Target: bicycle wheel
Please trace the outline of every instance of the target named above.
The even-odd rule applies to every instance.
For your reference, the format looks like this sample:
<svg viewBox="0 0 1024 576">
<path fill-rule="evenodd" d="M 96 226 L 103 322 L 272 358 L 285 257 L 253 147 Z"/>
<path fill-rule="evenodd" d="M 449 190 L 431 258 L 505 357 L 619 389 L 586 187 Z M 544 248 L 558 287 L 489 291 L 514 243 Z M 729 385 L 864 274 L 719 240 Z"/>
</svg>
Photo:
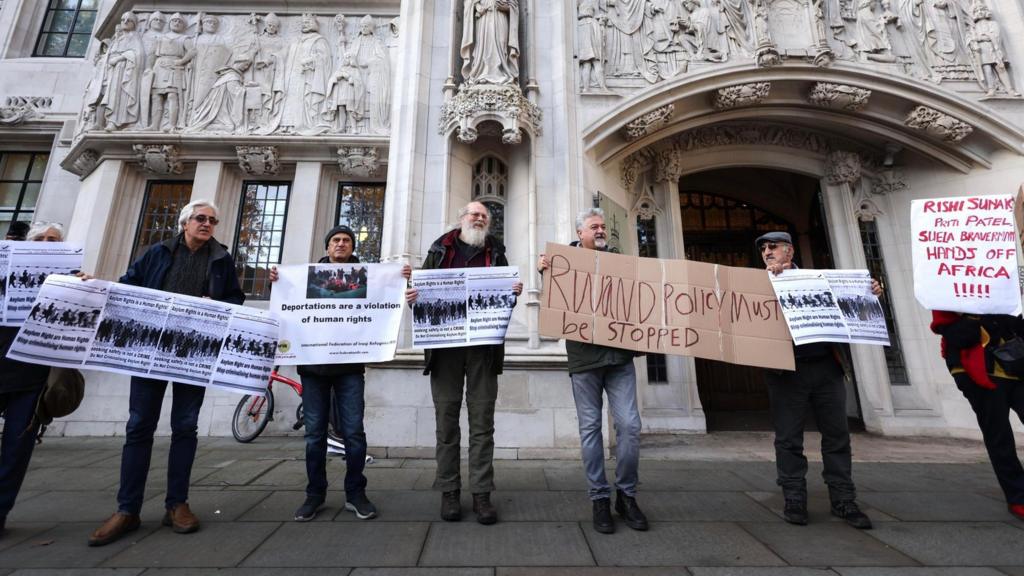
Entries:
<svg viewBox="0 0 1024 576">
<path fill-rule="evenodd" d="M 274 398 L 272 390 L 268 390 L 265 397 L 246 395 L 241 399 L 236 407 L 232 421 L 232 434 L 239 443 L 248 443 L 258 437 L 266 427 L 274 411 Z"/>
</svg>

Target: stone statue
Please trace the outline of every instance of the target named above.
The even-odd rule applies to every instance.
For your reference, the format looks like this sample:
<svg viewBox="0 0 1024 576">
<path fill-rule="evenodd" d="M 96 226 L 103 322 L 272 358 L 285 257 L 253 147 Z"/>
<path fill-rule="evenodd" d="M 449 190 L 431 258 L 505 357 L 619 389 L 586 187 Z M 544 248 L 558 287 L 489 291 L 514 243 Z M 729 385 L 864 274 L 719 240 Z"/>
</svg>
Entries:
<svg viewBox="0 0 1024 576">
<path fill-rule="evenodd" d="M 1008 61 L 1003 50 L 1001 34 L 999 26 L 992 18 L 991 10 L 986 6 L 982 0 L 976 0 L 972 8 L 973 25 L 970 29 L 967 36 L 968 45 L 977 65 L 981 68 L 982 72 L 978 79 L 979 83 L 986 92 L 986 96 L 994 96 L 998 92 L 1002 92 L 1018 98 L 1021 94 L 1015 90 L 1006 65 Z"/>
<path fill-rule="evenodd" d="M 164 34 L 166 25 L 166 18 L 160 11 L 154 11 L 147 16 L 146 23 L 146 30 L 142 36 L 146 59 L 146 67 L 142 75 L 141 93 L 140 97 L 141 115 L 144 124 L 149 124 L 151 92 L 153 77 L 153 67 L 156 57 L 157 40 Z"/>
<path fill-rule="evenodd" d="M 256 41 L 254 80 L 258 86 L 261 94 L 261 107 L 260 122 L 264 127 L 269 124 L 272 118 L 279 114 L 280 105 L 284 97 L 284 80 L 285 64 L 288 48 L 287 42 L 280 34 L 281 22 L 279 17 L 274 13 L 268 13 L 264 19 L 264 24 L 262 34 L 258 35 Z"/>
<path fill-rule="evenodd" d="M 649 28 L 652 45 L 648 57 L 654 61 L 660 78 L 669 78 L 687 71 L 690 56 L 684 37 L 684 23 L 686 16 L 681 0 L 650 0 L 647 9 L 647 16 L 650 22 Z"/>
<path fill-rule="evenodd" d="M 601 10 L 598 0 L 577 0 L 577 55 L 580 67 L 580 90 L 585 92 L 595 87 L 606 91 L 604 71 L 604 37 L 607 18 Z"/>
<path fill-rule="evenodd" d="M 149 130 L 160 130 L 164 115 L 166 102 L 167 131 L 183 127 L 184 114 L 180 114 L 182 105 L 186 102 L 186 83 L 185 66 L 194 58 L 191 39 L 185 35 L 186 25 L 184 17 L 178 12 L 170 17 L 170 30 L 154 39 L 154 58 L 150 70 L 150 83 L 148 90 L 150 96 L 149 111 L 150 109 Z"/>
<path fill-rule="evenodd" d="M 900 21 L 913 37 L 910 43 L 916 52 L 915 57 L 925 64 L 930 71 L 931 79 L 936 82 L 941 81 L 942 75 L 935 70 L 935 66 L 946 66 L 963 63 L 962 55 L 960 13 L 955 0 L 902 0 L 900 11 Z"/>
<path fill-rule="evenodd" d="M 346 15 L 339 13 L 333 19 L 335 29 L 337 33 L 337 40 L 336 38 L 337 48 L 336 53 L 340 59 L 347 51 L 348 40 L 346 33 Z"/>
<path fill-rule="evenodd" d="M 876 14 L 875 7 L 878 0 L 856 0 L 856 22 L 855 27 L 856 35 L 854 48 L 859 55 L 862 61 L 872 60 L 882 62 L 895 62 L 896 58 L 892 53 L 892 48 L 887 31 L 887 25 L 896 20 L 896 16 L 888 9 L 883 9 L 882 14 Z"/>
<path fill-rule="evenodd" d="M 349 44 L 349 53 L 353 54 L 355 63 L 360 72 L 363 86 L 366 93 L 365 108 L 362 112 L 363 121 L 368 124 L 369 133 L 386 134 L 390 129 L 391 83 L 389 50 L 382 40 L 376 36 L 373 18 L 367 14 L 360 20 L 359 35 Z"/>
<path fill-rule="evenodd" d="M 102 128 L 103 114 L 98 112 L 107 89 L 107 75 L 109 47 L 111 43 L 110 39 L 101 41 L 97 50 L 93 57 L 93 74 L 86 86 L 83 107 L 76 126 L 76 136 L 86 131 L 98 128 Z"/>
<path fill-rule="evenodd" d="M 508 85 L 518 82 L 519 72 L 518 60 L 520 51 L 518 35 L 519 27 L 519 9 L 518 0 L 465 0 L 464 8 L 462 40 L 460 53 L 463 60 L 462 74 L 466 85 L 470 86 L 478 84 Z"/>
<path fill-rule="evenodd" d="M 366 107 L 366 92 L 362 82 L 361 74 L 356 64 L 354 53 L 348 53 L 343 56 L 328 85 L 328 95 L 324 113 L 325 119 L 334 123 L 334 130 L 339 133 L 359 133 L 359 122 Z"/>
<path fill-rule="evenodd" d="M 751 54 L 751 19 L 750 8 L 746 0 L 716 0 L 720 8 L 725 34 L 729 44 L 729 53 L 747 56 Z"/>
<path fill-rule="evenodd" d="M 608 30 L 605 56 L 607 61 L 606 74 L 616 77 L 642 77 L 652 83 L 658 80 L 656 64 L 647 61 L 645 56 L 653 49 L 653 42 L 649 35 L 649 23 L 646 17 L 647 0 L 616 0 L 608 5 Z"/>
<path fill-rule="evenodd" d="M 300 36 L 289 44 L 283 74 L 283 87 L 284 95 L 279 111 L 263 129 L 268 132 L 279 131 L 285 133 L 311 134 L 324 131 L 326 127 L 322 121 L 322 117 L 327 88 L 327 79 L 332 67 L 332 57 L 330 47 L 327 41 L 319 32 L 319 25 L 315 15 L 307 13 L 302 15 L 300 23 Z"/>
<path fill-rule="evenodd" d="M 689 13 L 689 20 L 686 26 L 693 33 L 696 50 L 694 59 L 714 62 L 724 62 L 728 57 L 728 44 L 725 37 L 725 31 L 721 20 L 719 7 L 715 0 L 684 0 L 684 5 Z"/>
<path fill-rule="evenodd" d="M 198 104 L 193 113 L 193 124 L 188 128 L 189 132 L 207 131 L 212 132 L 241 133 L 246 131 L 245 80 L 245 73 L 252 66 L 253 46 L 252 39 L 243 36 L 233 43 L 228 65 L 217 70 L 217 79 L 202 102 Z"/>
<path fill-rule="evenodd" d="M 221 21 L 217 16 L 206 14 L 200 14 L 200 34 L 195 40 L 195 57 L 192 62 L 191 102 L 192 110 L 190 116 L 190 124 L 196 124 L 196 108 L 205 101 L 214 84 L 218 82 L 220 76 L 217 72 L 231 64 L 231 50 L 221 30 Z"/>
<path fill-rule="evenodd" d="M 115 35 L 107 56 L 107 70 L 106 89 L 101 102 L 104 118 L 104 129 L 109 131 L 134 126 L 140 121 L 140 93 L 142 73 L 145 67 L 145 50 L 141 36 L 137 29 L 138 21 L 134 13 L 128 12 L 122 14 L 119 33 Z"/>
</svg>

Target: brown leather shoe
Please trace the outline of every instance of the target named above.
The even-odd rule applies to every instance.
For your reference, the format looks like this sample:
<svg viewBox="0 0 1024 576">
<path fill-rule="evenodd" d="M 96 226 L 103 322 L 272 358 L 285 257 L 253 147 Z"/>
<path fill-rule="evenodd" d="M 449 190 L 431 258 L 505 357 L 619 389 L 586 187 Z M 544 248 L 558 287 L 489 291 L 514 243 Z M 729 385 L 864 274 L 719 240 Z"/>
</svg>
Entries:
<svg viewBox="0 0 1024 576">
<path fill-rule="evenodd" d="M 196 515 L 192 513 L 187 503 L 179 503 L 171 509 L 167 510 L 162 521 L 163 526 L 170 526 L 175 533 L 183 534 L 195 532 L 200 528 L 200 521 Z"/>
<path fill-rule="evenodd" d="M 88 541 L 88 546 L 102 546 L 113 542 L 117 540 L 127 533 L 137 530 L 140 526 L 140 517 L 137 515 L 116 512 L 109 518 L 97 529 L 91 535 Z"/>
</svg>

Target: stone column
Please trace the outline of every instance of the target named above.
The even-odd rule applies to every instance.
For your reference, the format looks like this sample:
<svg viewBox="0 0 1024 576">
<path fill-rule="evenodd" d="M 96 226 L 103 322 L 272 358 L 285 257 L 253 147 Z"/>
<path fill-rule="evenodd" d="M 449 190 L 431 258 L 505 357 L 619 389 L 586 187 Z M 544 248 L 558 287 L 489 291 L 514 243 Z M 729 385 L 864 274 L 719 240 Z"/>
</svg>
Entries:
<svg viewBox="0 0 1024 576">
<path fill-rule="evenodd" d="M 854 187 L 861 185 L 861 159 L 856 153 L 844 151 L 834 151 L 826 158 L 825 177 L 822 181 L 823 199 L 836 269 L 866 269 L 866 261 L 854 204 Z M 881 431 L 880 418 L 892 414 L 892 399 L 889 387 L 888 371 L 882 349 L 877 346 L 851 346 L 858 393 L 865 423 L 869 431 Z"/>
<path fill-rule="evenodd" d="M 73 215 L 68 225 L 66 240 L 84 248 L 85 255 L 83 270 L 96 275 L 102 266 L 103 249 L 112 225 L 123 225 L 111 218 L 117 194 L 126 172 L 126 165 L 124 160 L 104 160 L 81 182 Z"/>
<path fill-rule="evenodd" d="M 219 205 L 218 198 L 220 191 L 221 184 L 224 174 L 224 163 L 220 161 L 202 160 L 197 162 L 191 197 L 189 201 L 204 200 L 209 200 Z"/>
<path fill-rule="evenodd" d="M 315 253 L 320 253 L 321 246 L 317 241 L 315 227 L 311 224 L 316 221 L 317 199 L 321 184 L 322 166 L 321 162 L 297 162 L 295 169 L 295 174 L 290 193 L 286 223 L 286 232 L 281 257 L 282 264 L 297 264 L 310 262 Z"/>
</svg>

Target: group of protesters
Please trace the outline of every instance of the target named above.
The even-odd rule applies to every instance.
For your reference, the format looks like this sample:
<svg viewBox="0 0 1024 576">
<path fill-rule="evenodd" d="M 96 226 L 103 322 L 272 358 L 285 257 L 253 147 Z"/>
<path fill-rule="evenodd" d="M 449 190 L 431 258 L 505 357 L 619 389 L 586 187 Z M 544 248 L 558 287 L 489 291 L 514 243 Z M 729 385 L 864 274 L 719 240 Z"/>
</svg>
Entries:
<svg viewBox="0 0 1024 576">
<path fill-rule="evenodd" d="M 775 442 L 777 480 L 784 498 L 783 519 L 797 525 L 808 524 L 807 462 L 803 440 L 805 415 L 812 409 L 822 437 L 821 451 L 832 514 L 861 530 L 873 525 L 856 501 L 841 352 L 829 342 L 794 346 L 795 371 L 766 370 L 766 377 Z M 582 457 L 595 531 L 606 534 L 616 531 L 612 510 L 631 529 L 645 531 L 650 525 L 638 502 L 641 419 L 638 406 L 634 351 L 567 340 L 568 373 L 577 412 Z M 504 344 L 426 349 L 424 374 L 429 376 L 436 431 L 434 488 L 440 492 L 440 517 L 446 521 L 459 521 L 463 516 L 460 415 L 464 402 L 469 415 L 468 485 L 477 522 L 486 525 L 497 523 L 498 510 L 490 495 L 495 490 L 493 458 L 498 377 L 504 368 Z M 976 413 L 992 463 L 1012 514 L 1024 520 L 1024 470 L 1017 456 L 1008 416 L 1010 408 L 1024 418 L 1024 386 L 1014 366 L 1003 365 L 992 355 L 996 346 L 1024 333 L 1024 319 L 936 311 L 932 329 L 942 335 L 942 352 L 956 383 Z M 347 448 L 344 508 L 365 521 L 379 512 L 366 496 L 364 409 L 365 366 L 350 363 L 299 366 L 304 411 L 307 488 L 293 519 L 301 522 L 313 520 L 327 499 L 327 428 L 333 402 L 339 416 L 338 430 Z M 178 218 L 178 234 L 149 248 L 118 281 L 123 283 L 236 304 L 244 302 L 233 259 L 213 235 L 219 220 L 215 204 L 201 200 L 186 204 Z M 138 529 L 156 431 L 168 381 L 132 376 L 116 511 L 88 539 L 89 546 L 102 546 Z M 39 426 L 31 417 L 50 368 L 0 358 L 0 409 L 6 414 L 0 468 L 0 531 L 26 473 Z M 198 416 L 207 390 L 203 386 L 173 382 L 164 525 L 181 534 L 198 531 L 201 522 L 188 505 L 191 470 L 196 453 Z M 458 224 L 430 245 L 422 269 L 508 266 L 504 245 L 490 233 L 490 213 L 484 204 L 472 201 L 460 210 Z M 795 268 L 793 240 L 788 232 L 774 231 L 756 238 L 755 245 L 770 275 Z M 604 213 L 595 207 L 577 215 L 575 247 L 597 251 L 610 251 Z M 323 264 L 357 264 L 355 232 L 345 226 L 335 226 L 325 236 Z M 616 435 L 615 502 L 606 472 L 601 416 L 606 396 Z M 63 231 L 57 224 L 29 230 L 27 240 L 62 239 Z M 5 355 L 18 329 L 0 326 L 0 344 Z M 418 289 L 407 288 L 405 301 L 417 311 Z M 551 261 L 542 254 L 536 264 L 539 275 L 547 272 Z M 871 291 L 880 297 L 883 288 L 873 279 Z M 518 298 L 524 286 L 516 281 L 511 292 Z M 270 282 L 279 280 L 277 268 L 271 268 Z M 408 280 L 412 269 L 406 264 L 401 275 Z M 247 346 L 229 339 L 228 347 Z"/>
</svg>

